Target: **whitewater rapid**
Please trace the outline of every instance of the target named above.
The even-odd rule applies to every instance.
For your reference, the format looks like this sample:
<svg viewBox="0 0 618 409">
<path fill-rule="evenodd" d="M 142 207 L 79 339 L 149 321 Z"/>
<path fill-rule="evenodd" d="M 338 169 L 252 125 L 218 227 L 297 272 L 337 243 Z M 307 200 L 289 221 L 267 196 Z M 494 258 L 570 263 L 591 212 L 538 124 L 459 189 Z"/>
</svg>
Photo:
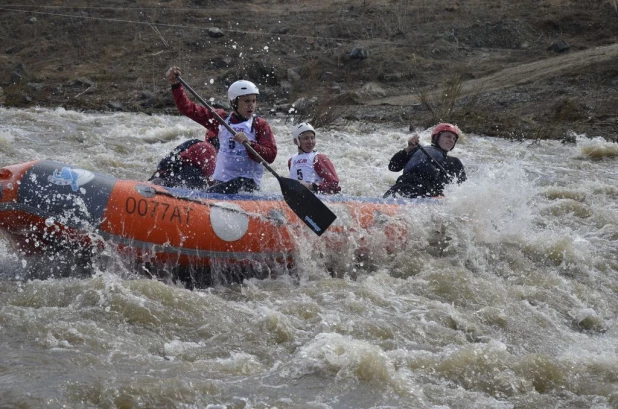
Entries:
<svg viewBox="0 0 618 409">
<path fill-rule="evenodd" d="M 16 273 L 24 262 L 3 239 L 0 244 L 0 407 L 333 408 L 538 408 L 557 407 L 618 408 L 618 171 L 618 144 L 607 142 L 599 135 L 576 135 L 576 145 L 554 141 L 522 141 L 465 134 L 452 152 L 465 165 L 469 181 L 448 187 L 441 206 L 424 205 L 401 220 L 409 234 L 405 249 L 393 255 L 381 250 L 385 242 L 374 239 L 374 259 L 359 264 L 348 254 L 327 254 L 329 268 L 312 256 L 320 238 L 310 240 L 301 258 L 298 278 L 286 276 L 194 291 L 141 277 L 137 272 L 109 269 L 94 271 L 92 276 L 23 281 Z M 61 109 L 0 109 L 0 166 L 40 159 L 52 159 L 119 178 L 146 180 L 164 155 L 184 140 L 203 137 L 203 128 L 182 116 L 164 115 L 83 113 Z M 408 129 L 349 121 L 328 129 L 318 129 L 317 149 L 332 158 L 346 195 L 380 197 L 399 175 L 386 169 L 390 157 L 407 143 Z M 272 168 L 286 177 L 288 159 L 295 151 L 286 117 L 269 117 L 280 150 Z M 262 191 L 279 193 L 278 180 L 265 172 Z M 430 130 L 418 129 L 422 143 L 428 144 Z"/>
</svg>

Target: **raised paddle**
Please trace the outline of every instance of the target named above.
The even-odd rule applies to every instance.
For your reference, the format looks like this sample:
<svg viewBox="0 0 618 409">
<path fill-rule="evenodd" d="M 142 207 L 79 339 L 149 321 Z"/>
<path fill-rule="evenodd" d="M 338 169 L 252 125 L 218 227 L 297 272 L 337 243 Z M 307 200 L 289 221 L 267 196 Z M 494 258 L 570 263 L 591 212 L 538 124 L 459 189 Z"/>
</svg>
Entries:
<svg viewBox="0 0 618 409">
<path fill-rule="evenodd" d="M 285 201 L 294 213 L 320 237 L 337 217 L 326 205 L 307 188 L 298 181 L 293 179 L 282 177 L 275 172 L 269 165 L 251 146 L 247 141 L 243 145 L 252 154 L 259 159 L 262 165 L 277 178 Z M 208 109 L 223 126 L 234 135 L 236 135 L 235 130 L 207 103 L 178 75 L 176 75 L 177 80 L 198 99 L 201 104 Z"/>
</svg>

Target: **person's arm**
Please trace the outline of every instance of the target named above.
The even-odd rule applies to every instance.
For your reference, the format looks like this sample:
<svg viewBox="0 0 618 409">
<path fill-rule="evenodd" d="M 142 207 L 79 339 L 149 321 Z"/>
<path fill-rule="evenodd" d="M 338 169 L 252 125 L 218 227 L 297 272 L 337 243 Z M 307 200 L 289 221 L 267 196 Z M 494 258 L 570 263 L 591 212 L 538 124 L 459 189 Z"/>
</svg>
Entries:
<svg viewBox="0 0 618 409">
<path fill-rule="evenodd" d="M 256 141 L 251 141 L 249 142 L 252 148 L 269 164 L 274 162 L 277 154 L 277 148 L 274 136 L 269 124 L 265 119 L 259 117 L 255 117 L 254 127 L 256 134 Z M 249 152 L 249 157 L 256 162 L 260 162 L 260 160 Z"/>
<path fill-rule="evenodd" d="M 411 157 L 413 153 L 412 152 L 408 153 L 405 149 L 395 153 L 391 159 L 388 166 L 389 171 L 398 172 L 404 169 L 405 166 Z"/>
<path fill-rule="evenodd" d="M 409 138 L 407 142 L 407 146 L 403 149 L 395 154 L 391 159 L 388 166 L 389 171 L 398 172 L 402 170 L 408 162 L 413 154 L 418 150 L 419 138 L 416 134 Z"/>
<path fill-rule="evenodd" d="M 181 83 L 172 84 L 172 92 L 178 111 L 184 115 L 205 127 L 214 134 L 218 134 L 219 122 L 208 109 L 191 101 L 187 96 Z M 228 115 L 222 110 L 216 110 L 221 117 L 225 117 Z"/>
<path fill-rule="evenodd" d="M 315 184 L 314 190 L 319 193 L 326 193 L 330 194 L 339 193 L 342 189 L 339 185 L 339 178 L 331 161 L 325 154 L 316 154 L 313 165 L 316 172 L 323 180 L 320 184 Z"/>
</svg>

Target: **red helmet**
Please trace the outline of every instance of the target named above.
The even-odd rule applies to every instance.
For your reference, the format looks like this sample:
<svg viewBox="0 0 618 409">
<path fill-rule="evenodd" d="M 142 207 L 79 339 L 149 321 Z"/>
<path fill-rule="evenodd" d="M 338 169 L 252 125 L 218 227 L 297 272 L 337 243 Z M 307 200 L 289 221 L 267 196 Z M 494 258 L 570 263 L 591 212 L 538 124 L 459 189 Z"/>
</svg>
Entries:
<svg viewBox="0 0 618 409">
<path fill-rule="evenodd" d="M 432 130 L 431 139 L 432 144 L 438 144 L 438 139 L 441 133 L 446 131 L 454 133 L 456 136 L 455 144 L 462 133 L 457 126 L 449 123 L 440 123 Z"/>
</svg>

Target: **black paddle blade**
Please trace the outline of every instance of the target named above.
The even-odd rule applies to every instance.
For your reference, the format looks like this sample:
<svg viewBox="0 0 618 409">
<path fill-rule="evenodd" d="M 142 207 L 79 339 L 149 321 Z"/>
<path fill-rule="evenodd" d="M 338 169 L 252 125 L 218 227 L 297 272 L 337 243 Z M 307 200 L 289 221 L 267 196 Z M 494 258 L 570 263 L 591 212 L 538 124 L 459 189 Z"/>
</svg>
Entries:
<svg viewBox="0 0 618 409">
<path fill-rule="evenodd" d="M 284 199 L 289 206 L 299 218 L 319 236 L 321 236 L 337 217 L 323 202 L 297 180 L 280 177 L 278 178 Z"/>
</svg>

